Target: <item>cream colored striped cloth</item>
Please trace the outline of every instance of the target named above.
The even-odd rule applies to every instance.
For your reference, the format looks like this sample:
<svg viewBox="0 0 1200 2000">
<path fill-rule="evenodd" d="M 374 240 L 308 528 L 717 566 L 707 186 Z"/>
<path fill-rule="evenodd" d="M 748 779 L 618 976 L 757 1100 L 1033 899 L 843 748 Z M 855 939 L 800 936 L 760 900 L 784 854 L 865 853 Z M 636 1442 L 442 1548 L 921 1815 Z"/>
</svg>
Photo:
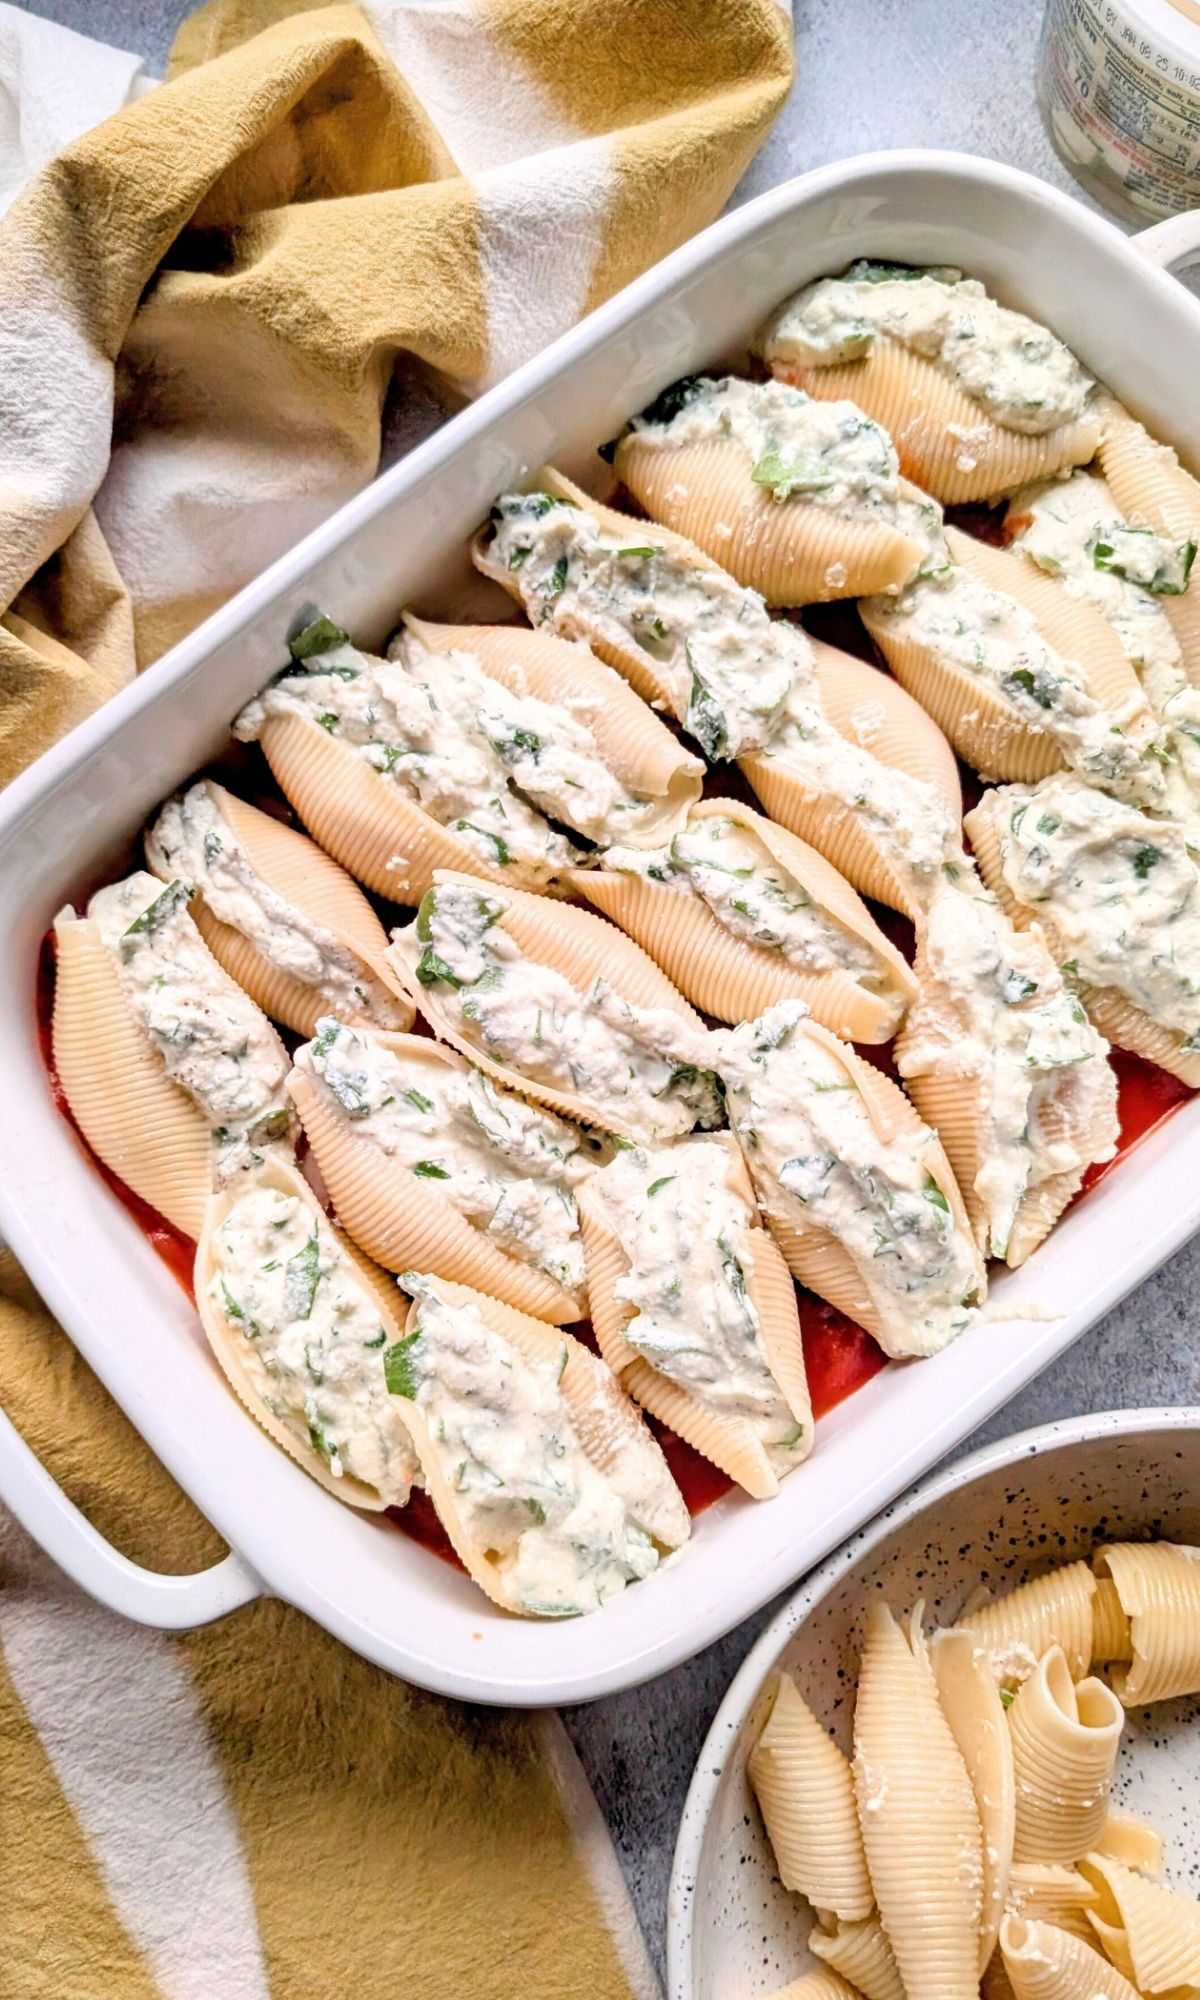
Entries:
<svg viewBox="0 0 1200 2000">
<path fill-rule="evenodd" d="M 139 64 L 0 4 L 0 405 L 0 781 L 18 770 L 376 472 L 383 406 L 397 355 L 411 355 L 467 394 L 506 371 L 719 211 L 791 81 L 790 28 L 773 0 L 397 0 L 297 13 L 271 0 L 219 0 L 183 26 L 168 83 L 149 90 Z M 467 1711 L 390 1681 L 281 1604 L 260 1601 L 207 1630 L 174 1639 L 122 1623 L 72 1590 L 12 1522 L 0 1515 L 0 1993 L 11 2000 L 651 2000 L 655 1982 L 597 1809 L 556 1718 Z M 220 1552 L 214 1534 L 157 1465 L 10 1263 L 0 1260 L 0 1402 L 73 1499 L 132 1558 L 167 1571 L 202 1567 Z"/>
</svg>

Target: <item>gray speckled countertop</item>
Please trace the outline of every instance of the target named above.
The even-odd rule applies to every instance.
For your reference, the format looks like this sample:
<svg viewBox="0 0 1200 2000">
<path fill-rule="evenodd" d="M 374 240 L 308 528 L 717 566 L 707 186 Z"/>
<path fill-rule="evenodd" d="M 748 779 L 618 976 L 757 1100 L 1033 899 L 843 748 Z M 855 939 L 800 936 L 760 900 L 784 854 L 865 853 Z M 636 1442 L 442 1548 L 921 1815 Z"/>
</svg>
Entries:
<svg viewBox="0 0 1200 2000">
<path fill-rule="evenodd" d="M 1033 70 L 1043 0 L 862 0 L 797 0 L 798 79 L 791 98 L 734 197 L 735 204 L 813 166 L 861 151 L 908 145 L 957 148 L 1015 164 L 1079 194 L 1045 139 L 1033 98 Z M 654 1956 L 662 1966 L 668 1876 L 678 1820 L 695 1759 L 714 1710 L 773 1605 L 680 1669 L 643 1689 L 566 1714 L 567 1723 L 608 1820 Z M 1200 1401 L 1200 1339 L 1193 1325 L 1192 1303 L 1200 1293 L 1200 1245 L 1198 1238 L 963 1446 L 964 1450 L 1023 1428 L 1090 1409 Z M 152 68 L 161 68 L 177 23 L 189 10 L 188 0 L 40 0 L 33 10 L 145 55 Z"/>
</svg>

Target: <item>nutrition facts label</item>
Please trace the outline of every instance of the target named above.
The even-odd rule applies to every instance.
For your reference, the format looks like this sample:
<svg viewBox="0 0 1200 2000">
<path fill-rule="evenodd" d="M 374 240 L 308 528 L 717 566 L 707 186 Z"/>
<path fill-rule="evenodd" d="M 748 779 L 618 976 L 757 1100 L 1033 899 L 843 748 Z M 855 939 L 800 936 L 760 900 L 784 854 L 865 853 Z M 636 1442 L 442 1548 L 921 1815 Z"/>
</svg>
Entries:
<svg viewBox="0 0 1200 2000">
<path fill-rule="evenodd" d="M 1105 200 L 1136 217 L 1177 213 L 1200 203 L 1200 60 L 1194 68 L 1148 30 L 1143 10 L 1116 0 L 1049 0 L 1041 52 L 1038 95 L 1054 141 L 1070 166 Z M 1182 34 L 1194 34 L 1200 49 L 1200 32 L 1181 25 Z"/>
</svg>

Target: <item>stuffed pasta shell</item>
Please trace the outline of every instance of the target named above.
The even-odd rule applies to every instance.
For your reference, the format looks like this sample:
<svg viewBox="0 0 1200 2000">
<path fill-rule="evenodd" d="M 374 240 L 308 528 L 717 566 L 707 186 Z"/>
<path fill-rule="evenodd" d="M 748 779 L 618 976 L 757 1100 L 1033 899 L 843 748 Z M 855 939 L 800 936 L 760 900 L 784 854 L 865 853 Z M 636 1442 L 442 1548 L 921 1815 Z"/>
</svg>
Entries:
<svg viewBox="0 0 1200 2000">
<path fill-rule="evenodd" d="M 986 1277 L 959 1189 L 937 1136 L 895 1084 L 789 1002 L 773 1007 L 760 1019 L 717 1034 L 717 1065 L 726 1089 L 732 1128 L 741 1146 L 765 1216 L 795 1278 L 870 1331 L 892 1358 L 934 1353 L 967 1328 L 986 1291 Z"/>
<path fill-rule="evenodd" d="M 758 1222 L 754 1194 L 736 1144 L 726 1132 L 656 1147 L 621 1150 L 609 1166 L 591 1176 L 580 1192 L 591 1316 L 602 1354 L 630 1395 L 758 1499 L 777 1494 L 780 1480 L 812 1450 L 812 1420 L 794 1288 L 779 1251 Z"/>
<path fill-rule="evenodd" d="M 486 1296 L 438 1277 L 408 1272 L 402 1282 L 413 1298 L 401 1339 L 382 1351 L 383 1373 L 395 1407 L 410 1434 L 426 1489 L 460 1559 L 475 1583 L 501 1608 L 528 1616 L 567 1617 L 590 1612 L 655 1570 L 666 1553 L 682 1545 L 690 1531 L 687 1511 L 659 1447 L 603 1362 L 573 1338 Z"/>
<path fill-rule="evenodd" d="M 700 777 L 699 764 L 682 753 L 671 756 L 648 726 L 649 758 L 613 730 L 619 752 L 610 763 L 584 715 L 558 700 L 513 690 L 478 656 L 462 648 L 432 650 L 415 631 L 404 631 L 386 661 L 362 652 L 326 620 L 319 620 L 291 642 L 294 663 L 241 712 L 233 729 L 244 740 L 259 740 L 280 786 L 322 845 L 367 886 L 397 902 L 418 902 L 437 868 L 455 868 L 534 888 L 552 888 L 565 868 L 581 861 L 590 845 L 660 813 L 653 787 L 665 778 L 691 797 Z M 569 668 L 594 708 L 604 703 L 609 687 L 602 668 L 581 652 Z"/>
<path fill-rule="evenodd" d="M 542 471 L 543 491 L 502 495 L 474 548 L 477 565 L 516 595 L 533 621 L 548 621 L 562 636 L 583 637 L 644 695 L 676 718 L 712 759 L 735 758 L 772 819 L 812 845 L 861 891 L 914 915 L 944 866 L 959 859 L 961 798 L 955 756 L 935 723 L 901 687 L 866 663 L 809 639 L 800 627 L 770 617 L 760 594 L 741 585 L 691 545 L 656 525 L 648 542 L 646 524 L 598 505 L 555 473 Z"/>
<path fill-rule="evenodd" d="M 639 1143 L 674 1137 L 721 1123 L 722 1097 L 713 1070 L 710 1038 L 698 1017 L 642 949 L 598 915 L 516 891 L 500 892 L 483 880 L 439 875 L 410 926 L 394 932 L 389 957 L 396 974 L 436 1033 L 497 1081 L 565 1115 Z"/>
<path fill-rule="evenodd" d="M 897 454 L 887 433 L 851 401 L 822 402 L 783 382 L 700 376 L 673 385 L 633 422 L 616 447 L 616 474 L 650 516 L 689 538 L 769 603 L 789 606 L 899 589 L 928 567 L 945 562 L 940 543 L 940 509 L 902 482 Z"/>
<path fill-rule="evenodd" d="M 403 1030 L 411 1024 L 412 1008 L 392 990 L 379 968 L 388 939 L 369 902 L 346 872 L 309 838 L 238 798 L 212 780 L 200 780 L 162 807 L 144 838 L 149 867 L 163 881 L 184 880 L 193 892 L 190 913 L 214 957 L 269 1016 L 300 1035 L 312 1034 L 318 1017 L 328 1014 L 387 1031 Z"/>
<path fill-rule="evenodd" d="M 165 886 L 149 873 L 136 873 L 95 893 L 81 918 L 68 906 L 55 920 L 57 967 L 52 1030 L 55 1066 L 73 1116 L 94 1152 L 125 1184 L 187 1236 L 198 1238 L 211 1189 L 261 1160 L 264 1150 L 278 1140 L 289 1146 L 295 1123 L 284 1087 L 290 1060 L 271 1023 L 211 955 L 189 913 L 190 890 L 179 880 Z"/>
<path fill-rule="evenodd" d="M 820 1022 L 849 1039 L 875 1043 L 891 1038 L 916 988 L 907 963 L 876 925 L 858 896 L 822 856 L 799 839 L 734 799 L 711 798 L 696 805 L 668 845 L 659 848 L 611 847 L 600 858 L 600 866 L 573 877 L 574 887 L 641 944 L 685 996 L 704 1012 L 731 1023 L 757 1015 L 780 999 L 802 998 Z"/>
<path fill-rule="evenodd" d="M 852 399 L 892 436 L 904 474 L 947 505 L 996 498 L 1016 487 L 1093 458 L 1101 433 L 1098 387 L 1066 346 L 1043 327 L 992 299 L 980 283 L 948 267 L 918 267 L 862 259 L 838 276 L 821 278 L 780 306 L 758 340 L 759 351 L 777 377 L 825 400 Z"/>
<path fill-rule="evenodd" d="M 1010 786 L 987 792 L 965 821 L 985 882 L 1018 926 L 1036 921 L 1096 1027 L 1111 1042 L 1158 1064 L 1194 1087 L 1200 1084 L 1200 875 L 1179 823 L 1156 819 L 1063 775 L 1030 787 Z"/>
<path fill-rule="evenodd" d="M 288 1087 L 336 1214 L 354 1240 L 378 1263 L 393 1271 L 421 1267 L 485 1290 L 537 1318 L 566 1323 L 585 1316 L 586 1282 L 577 1195 L 583 1181 L 605 1154 L 597 1142 L 553 1114 L 499 1087 L 455 1052 L 423 1036 L 384 1035 L 325 1019 L 313 1040 L 296 1051 Z"/>
<path fill-rule="evenodd" d="M 914 962 L 919 991 L 896 1043 L 897 1066 L 916 1107 L 936 1130 L 950 1160 L 981 1252 L 1017 1267 L 1036 1249 L 1079 1188 L 1088 1165 L 1114 1156 L 1119 1129 L 1115 1078 L 1107 1059 L 1107 1047 L 1072 989 L 1067 986 L 1037 926 L 1017 932 L 994 899 L 969 882 L 943 885 L 927 909 Z"/>
<path fill-rule="evenodd" d="M 294 1162 L 267 1161 L 211 1197 L 198 1250 L 195 1288 L 198 1311 L 210 1345 L 235 1393 L 272 1440 L 333 1495 L 354 1507 L 375 1512 L 407 1502 L 417 1463 L 408 1432 L 387 1390 L 383 1354 L 399 1340 L 405 1304 L 393 1281 L 361 1255 L 327 1216 Z"/>
<path fill-rule="evenodd" d="M 939 723 L 962 756 L 983 773 L 1030 783 L 1066 765 L 1087 781 L 1151 808 L 1165 804 L 1164 743 L 1136 674 L 1115 632 L 1091 606 L 1062 593 L 1052 581 L 1015 556 L 948 528 L 946 538 L 954 561 L 946 574 L 918 582 L 899 597 L 864 600 L 860 614 L 895 675 Z"/>
<path fill-rule="evenodd" d="M 1157 442 L 1113 397 L 1106 397 L 1103 408 L 1103 427 L 1097 453 L 1100 470 L 1122 514 L 1136 527 L 1146 527 L 1181 550 L 1185 569 L 1181 580 L 1185 586 L 1194 556 L 1187 553 L 1200 545 L 1200 481 L 1181 464 L 1172 446 Z M 1200 593 L 1186 587 L 1164 594 L 1164 607 L 1182 651 L 1185 669 L 1192 684 L 1200 687 Z"/>
</svg>

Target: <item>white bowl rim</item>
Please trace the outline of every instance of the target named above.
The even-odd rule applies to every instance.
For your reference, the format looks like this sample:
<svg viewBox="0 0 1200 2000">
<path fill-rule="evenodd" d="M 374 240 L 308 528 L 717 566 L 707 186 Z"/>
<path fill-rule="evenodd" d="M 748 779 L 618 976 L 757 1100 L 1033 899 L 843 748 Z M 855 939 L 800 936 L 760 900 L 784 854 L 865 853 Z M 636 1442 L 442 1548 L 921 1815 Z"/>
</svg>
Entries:
<svg viewBox="0 0 1200 2000">
<path fill-rule="evenodd" d="M 1174 1431 L 1200 1431 L 1200 1404 L 1107 1411 L 1053 1420 L 981 1447 L 947 1467 L 926 1477 L 858 1530 L 808 1576 L 765 1627 L 730 1683 L 701 1746 L 684 1804 L 669 1882 L 667 1911 L 667 2000 L 693 2000 L 692 1969 L 694 1893 L 709 1816 L 731 1752 L 767 1674 L 788 1642 L 820 1602 L 859 1558 L 882 1545 L 894 1531 L 990 1472 L 1100 1437 L 1168 1434 Z"/>
</svg>

